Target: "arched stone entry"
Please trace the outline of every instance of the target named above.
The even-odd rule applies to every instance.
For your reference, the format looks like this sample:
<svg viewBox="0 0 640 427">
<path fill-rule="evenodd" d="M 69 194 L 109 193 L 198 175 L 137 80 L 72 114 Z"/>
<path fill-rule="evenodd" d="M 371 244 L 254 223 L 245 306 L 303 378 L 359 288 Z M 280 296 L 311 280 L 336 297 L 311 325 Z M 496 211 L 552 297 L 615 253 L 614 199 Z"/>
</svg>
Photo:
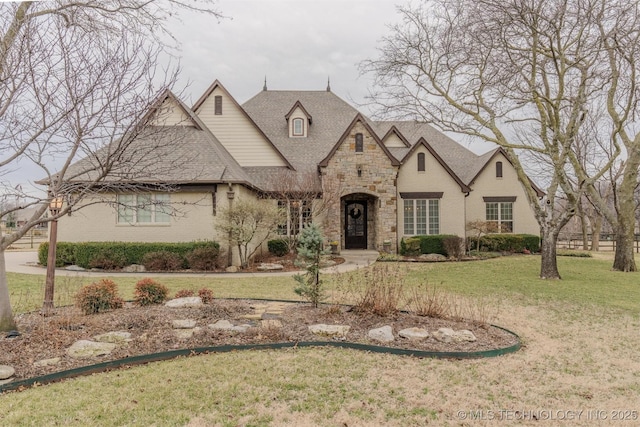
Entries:
<svg viewBox="0 0 640 427">
<path fill-rule="evenodd" d="M 344 249 L 374 249 L 376 246 L 376 233 L 377 197 L 363 193 L 356 193 L 347 195 L 341 197 L 341 217 L 342 241 Z"/>
</svg>

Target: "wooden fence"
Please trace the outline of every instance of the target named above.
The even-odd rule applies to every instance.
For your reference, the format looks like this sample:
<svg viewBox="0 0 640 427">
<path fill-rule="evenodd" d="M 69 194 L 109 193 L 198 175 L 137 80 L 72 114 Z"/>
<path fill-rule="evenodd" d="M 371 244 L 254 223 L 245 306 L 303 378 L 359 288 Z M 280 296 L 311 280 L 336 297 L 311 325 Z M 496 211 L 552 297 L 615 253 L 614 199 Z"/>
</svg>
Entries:
<svg viewBox="0 0 640 427">
<path fill-rule="evenodd" d="M 48 242 L 48 231 L 46 228 L 42 229 L 38 228 L 39 229 L 32 229 L 27 232 L 27 234 L 17 241 L 13 243 L 10 247 L 10 249 L 37 249 L 42 242 Z M 3 231 L 5 233 L 9 233 L 13 230 L 8 229 Z"/>
<path fill-rule="evenodd" d="M 557 244 L 557 249 L 576 249 L 583 250 L 583 235 L 579 233 L 572 233 L 570 234 L 561 234 L 558 239 Z M 615 251 L 616 243 L 614 234 L 600 234 L 599 250 L 604 252 L 608 251 L 612 252 Z M 640 254 L 640 234 L 635 234 L 634 243 L 635 252 Z M 588 236 L 588 245 L 591 246 L 591 233 Z"/>
</svg>

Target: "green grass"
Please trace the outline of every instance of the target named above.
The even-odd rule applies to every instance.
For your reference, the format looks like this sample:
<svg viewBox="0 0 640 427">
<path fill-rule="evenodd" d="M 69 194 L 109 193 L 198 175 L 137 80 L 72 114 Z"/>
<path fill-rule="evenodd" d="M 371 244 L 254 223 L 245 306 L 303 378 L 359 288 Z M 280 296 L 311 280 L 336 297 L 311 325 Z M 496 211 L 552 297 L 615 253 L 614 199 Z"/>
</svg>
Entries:
<svg viewBox="0 0 640 427">
<path fill-rule="evenodd" d="M 475 262 L 416 264 L 401 264 L 398 268 L 407 268 L 405 288 L 428 282 L 442 290 L 464 296 L 493 299 L 505 307 L 501 325 L 521 333 L 525 348 L 511 355 L 492 359 L 462 361 L 421 359 L 326 348 L 236 352 L 185 358 L 76 379 L 0 396 L 0 425 L 142 426 L 151 425 L 227 426 L 310 425 L 461 425 L 460 411 L 563 409 L 635 410 L 640 381 L 639 337 L 640 273 L 611 272 L 609 259 L 563 257 L 558 259 L 563 281 L 538 280 L 540 258 L 536 256 L 514 256 Z M 276 276 L 256 278 L 158 277 L 173 293 L 180 289 L 210 287 L 218 297 L 247 297 L 295 299 L 293 278 Z M 43 276 L 9 274 L 12 298 L 24 308 L 41 306 Z M 56 281 L 57 302 L 66 303 L 86 279 L 59 277 Z M 131 298 L 136 278 L 113 276 L 125 298 Z M 327 289 L 334 290 L 347 275 L 325 275 Z"/>
</svg>

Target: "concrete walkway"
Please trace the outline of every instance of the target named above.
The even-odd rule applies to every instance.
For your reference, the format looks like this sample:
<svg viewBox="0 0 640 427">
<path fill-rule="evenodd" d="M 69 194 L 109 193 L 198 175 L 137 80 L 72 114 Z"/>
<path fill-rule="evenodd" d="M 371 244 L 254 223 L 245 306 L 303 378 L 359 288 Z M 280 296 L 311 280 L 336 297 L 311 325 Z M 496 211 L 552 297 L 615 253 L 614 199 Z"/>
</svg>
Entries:
<svg viewBox="0 0 640 427">
<path fill-rule="evenodd" d="M 255 277 L 280 276 L 291 276 L 299 272 L 278 272 L 238 273 L 159 273 L 155 272 L 135 273 L 77 271 L 70 271 L 63 269 L 56 269 L 56 276 L 68 276 L 75 277 L 79 276 L 100 277 L 112 276 L 135 277 L 153 276 L 194 277 L 238 278 Z M 10 272 L 28 274 L 44 275 L 46 271 L 44 267 L 38 265 L 37 251 L 6 251 L 5 256 L 6 270 Z M 345 262 L 341 264 L 323 269 L 322 272 L 327 273 L 332 273 L 352 271 L 365 267 L 374 263 L 378 256 L 378 252 L 371 250 L 343 250 L 340 256 L 344 258 Z"/>
</svg>

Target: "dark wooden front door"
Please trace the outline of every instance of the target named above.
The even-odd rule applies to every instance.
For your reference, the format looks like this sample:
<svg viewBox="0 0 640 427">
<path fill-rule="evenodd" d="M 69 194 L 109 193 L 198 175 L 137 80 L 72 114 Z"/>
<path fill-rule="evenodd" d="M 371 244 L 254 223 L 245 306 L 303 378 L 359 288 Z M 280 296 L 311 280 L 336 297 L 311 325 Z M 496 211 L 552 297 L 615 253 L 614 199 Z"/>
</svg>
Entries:
<svg viewBox="0 0 640 427">
<path fill-rule="evenodd" d="M 367 205 L 366 201 L 347 201 L 345 208 L 345 249 L 367 249 Z"/>
</svg>

